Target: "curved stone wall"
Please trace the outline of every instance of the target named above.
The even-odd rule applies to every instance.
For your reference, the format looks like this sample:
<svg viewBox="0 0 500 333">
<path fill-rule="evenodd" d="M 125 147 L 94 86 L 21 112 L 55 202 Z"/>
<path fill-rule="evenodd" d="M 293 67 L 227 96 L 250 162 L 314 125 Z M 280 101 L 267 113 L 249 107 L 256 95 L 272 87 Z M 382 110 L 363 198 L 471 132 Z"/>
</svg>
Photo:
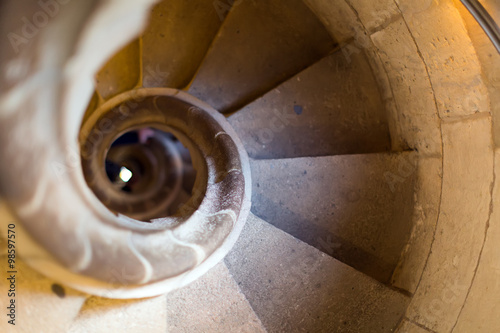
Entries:
<svg viewBox="0 0 500 333">
<path fill-rule="evenodd" d="M 493 118 L 495 114 L 498 87 L 491 84 L 484 72 L 500 56 L 490 49 L 488 56 L 481 55 L 480 48 L 489 42 L 461 6 L 459 1 L 439 0 L 412 1 L 408 0 L 349 0 L 343 1 L 306 0 L 311 9 L 320 17 L 331 33 L 343 46 L 346 57 L 353 53 L 364 52 L 371 56 L 373 69 L 379 80 L 379 84 L 391 119 L 391 132 L 394 150 L 412 149 L 419 152 L 418 185 L 415 195 L 414 230 L 393 277 L 393 285 L 411 293 L 413 297 L 405 318 L 400 327 L 400 332 L 446 332 L 497 331 L 500 327 L 500 319 L 494 315 L 498 302 L 493 296 L 500 287 L 498 281 L 499 256 L 495 250 L 499 241 L 500 205 L 498 180 L 494 191 L 495 175 L 498 171 L 499 150 L 495 151 L 493 136 Z"/>
</svg>

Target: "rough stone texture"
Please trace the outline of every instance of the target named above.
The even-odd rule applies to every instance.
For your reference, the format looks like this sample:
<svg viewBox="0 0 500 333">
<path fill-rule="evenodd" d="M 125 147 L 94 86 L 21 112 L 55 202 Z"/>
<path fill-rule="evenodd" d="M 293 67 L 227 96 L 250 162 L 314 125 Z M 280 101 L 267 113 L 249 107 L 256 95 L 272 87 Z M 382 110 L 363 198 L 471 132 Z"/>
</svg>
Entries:
<svg viewBox="0 0 500 333">
<path fill-rule="evenodd" d="M 329 32 L 342 46 L 341 51 L 349 62 L 353 55 L 364 52 L 367 56 L 378 84 L 388 116 L 388 123 L 391 135 L 393 151 L 402 151 L 408 149 L 408 136 L 413 137 L 416 136 L 400 125 L 398 106 L 394 98 L 394 93 L 387 75 L 387 71 L 365 27 L 372 32 L 382 28 L 390 22 L 396 20 L 400 13 L 392 0 L 371 1 L 365 0 L 352 0 L 348 1 L 342 0 L 335 1 L 315 0 L 303 0 L 322 21 Z M 391 76 L 399 72 L 390 72 Z"/>
<path fill-rule="evenodd" d="M 466 8 L 460 4 L 460 0 L 454 0 L 465 22 L 471 39 L 475 48 L 482 67 L 483 78 L 488 89 L 491 103 L 491 110 L 493 117 L 495 147 L 500 147 L 500 94 L 498 93 L 500 90 L 500 55 L 497 51 L 484 31 Z M 495 7 L 494 2 L 481 2 L 498 21 L 499 12 L 495 17 L 495 12 L 491 10 Z"/>
<path fill-rule="evenodd" d="M 415 201 L 412 221 L 413 225 L 410 239 L 403 252 L 399 263 L 392 277 L 392 285 L 401 289 L 414 293 L 420 280 L 431 246 L 436 226 L 438 215 L 441 196 L 442 174 L 442 158 L 420 158 L 418 164 L 417 178 L 415 184 Z"/>
<path fill-rule="evenodd" d="M 105 100 L 107 100 L 120 93 L 125 92 L 136 87 L 139 83 L 141 73 L 140 68 L 140 62 L 141 46 L 139 40 L 135 40 L 130 43 L 111 58 L 96 75 L 96 89 L 99 95 Z"/>
<path fill-rule="evenodd" d="M 140 333 L 138 332 L 159 333 L 163 333 L 167 331 L 166 304 L 166 296 L 162 296 L 154 298 L 139 300 L 114 300 L 95 297 L 90 297 L 85 303 L 80 312 L 68 331 L 70 333 L 81 333 L 91 332 L 95 333 L 120 332 Z"/>
<path fill-rule="evenodd" d="M 66 287 L 54 287 L 59 294 L 58 296 L 53 290 L 54 282 L 44 277 L 30 268 L 18 257 L 16 259 L 16 293 L 15 297 L 16 311 L 16 326 L 12 326 L 7 322 L 6 309 L 10 300 L 7 296 L 10 283 L 6 278 L 8 269 L 7 264 L 6 257 L 2 255 L 0 266 L 2 273 L 2 277 L 0 280 L 0 290 L 3 294 L 0 298 L 0 306 L 2 310 L 2 317 L 0 321 L 0 332 L 30 333 L 35 332 L 54 333 L 67 332 L 72 322 L 88 296 Z"/>
<path fill-rule="evenodd" d="M 235 111 L 252 101 L 328 54 L 334 48 L 335 43 L 320 22 L 301 0 L 254 0 L 252 1 L 241 1 L 235 5 L 226 19 L 189 88 L 189 93 L 209 104 L 221 112 Z"/>
<path fill-rule="evenodd" d="M 491 118 L 482 115 L 473 119 L 443 124 L 444 152 L 443 183 L 443 193 L 438 223 L 430 255 L 421 281 L 407 313 L 408 318 L 437 332 L 449 332 L 455 324 L 472 281 L 484 239 L 491 200 L 490 189 L 493 178 L 493 158 L 491 128 Z"/>
<path fill-rule="evenodd" d="M 220 332 L 251 333 L 266 332 L 250 305 L 233 279 L 224 263 L 220 263 L 204 276 L 187 287 L 167 295 L 167 302 L 168 332 L 174 333 L 209 332 Z"/>
<path fill-rule="evenodd" d="M 430 331 L 426 329 L 422 328 L 407 320 L 404 320 L 401 324 L 401 325 L 396 332 L 397 333 L 429 333 Z"/>
<path fill-rule="evenodd" d="M 225 260 L 231 273 L 248 299 L 258 317 L 269 332 L 389 332 L 397 326 L 409 301 L 407 297 L 386 287 L 344 264 L 307 245 L 254 216 L 250 216 L 242 236 L 233 250 Z"/>
<path fill-rule="evenodd" d="M 427 6 L 422 6 L 419 11 L 404 10 L 404 8 L 413 8 L 417 2 L 413 0 L 398 0 L 399 4 L 403 7 L 402 12 L 420 52 L 427 66 L 437 102 L 439 113 L 442 118 L 468 115 L 478 112 L 486 112 L 490 110 L 488 94 L 481 75 L 481 68 L 475 51 L 461 16 L 452 0 L 427 1 Z"/>
<path fill-rule="evenodd" d="M 363 24 L 366 29 L 371 32 L 382 26 L 395 17 L 401 14 L 398 8 L 393 0 L 380 0 L 376 1 L 370 0 L 346 0 L 353 6 L 357 13 L 359 18 Z"/>
<path fill-rule="evenodd" d="M 470 121 L 446 124 L 443 131 L 446 135 L 445 188 L 439 226 L 429 263 L 413 307 L 413 319 L 429 325 L 438 331 L 449 332 L 465 297 L 465 291 L 470 283 L 486 223 L 487 184 L 491 165 L 488 146 L 489 124 L 483 118 Z M 408 1 L 399 3 L 430 72 L 442 117 L 466 116 L 477 111 L 486 111 L 487 98 L 481 98 L 482 84 L 477 80 L 478 66 L 455 9 L 450 6 L 450 1 Z M 427 154 L 436 155 L 441 154 L 436 108 L 433 102 L 432 87 L 428 84 L 427 74 L 411 37 L 404 24 L 396 22 L 372 37 L 384 61 L 395 95 L 394 105 L 402 113 L 394 113 L 402 123 L 399 133 L 407 133 L 409 146 Z M 236 259 L 248 267 L 263 267 L 267 264 L 261 259 L 274 256 L 276 265 L 271 267 L 274 271 L 247 270 L 250 277 L 240 275 L 240 282 L 257 296 L 253 298 L 254 303 L 270 305 L 262 311 L 267 319 L 282 315 L 306 325 L 312 321 L 299 322 L 303 315 L 299 311 L 304 309 L 311 319 L 316 310 L 328 311 L 325 286 L 315 293 L 310 288 L 319 277 L 335 281 L 347 268 L 336 262 L 341 269 L 330 269 L 326 263 L 317 277 L 312 270 L 304 269 L 298 255 L 292 261 L 305 277 L 300 285 L 288 284 L 297 273 L 279 265 L 287 249 L 301 248 L 305 245 L 284 246 L 279 242 L 273 243 L 267 229 L 263 228 L 254 245 L 248 245 L 254 252 Z M 497 271 L 498 227 L 495 222 L 500 218 L 495 209 L 475 280 L 455 330 L 463 332 L 496 330 L 498 310 L 494 298 L 498 294 Z M 362 47 L 364 38 L 355 15 L 344 1 L 307 0 L 308 4 L 321 16 L 328 29 L 342 38 L 354 38 Z M 401 268 L 421 270 L 432 231 L 432 217 L 436 212 L 429 201 L 429 210 L 419 208 L 419 197 L 428 193 L 430 199 L 435 201 L 436 193 L 428 190 L 432 180 L 428 178 L 429 184 L 422 184 L 422 194 L 417 194 L 417 213 L 424 212 L 418 222 Z M 351 0 L 363 22 L 370 28 L 370 6 L 376 7 L 383 2 Z M 275 294 L 295 297 L 284 311 L 276 311 L 268 298 Z M 347 301 L 332 308 L 337 314 L 352 309 L 346 318 L 358 320 L 360 307 L 352 306 Z M 400 272 L 397 284 L 413 290 L 418 282 L 416 278 Z M 484 70 L 490 81 L 496 80 L 496 75 L 488 56 L 479 56 L 485 65 Z M 433 180 L 440 171 L 435 158 L 426 161 L 429 165 L 421 170 L 429 170 Z M 68 308 L 55 307 L 59 316 L 49 315 L 52 324 L 60 320 Z M 331 294 L 349 298 L 350 290 L 339 287 Z M 408 327 L 409 332 L 427 331 L 406 321 L 402 327 Z M 489 88 L 493 104 L 497 104 L 498 89 Z M 278 244 L 274 252 L 266 251 L 268 244 Z M 367 331 L 366 326 L 352 327 L 353 331 Z M 273 276 L 273 284 L 265 279 L 267 273 Z M 311 298 L 301 299 L 304 289 Z M 465 63 L 472 74 L 462 72 Z M 41 306 L 46 316 L 45 295 Z M 254 282 L 249 280 L 253 276 L 263 277 Z M 441 30 L 427 23 L 437 22 Z M 41 310 L 35 309 L 35 320 Z M 466 89 L 458 89 L 466 82 Z M 383 17 L 383 13 L 378 12 L 376 17 Z M 33 331 L 39 331 L 41 326 L 36 326 Z M 323 257 L 319 262 L 332 259 Z M 470 94 L 462 94 L 462 90 L 467 90 Z M 499 197 L 497 187 L 495 198 Z M 278 290 L 271 290 L 277 284 Z M 53 306 L 48 300 L 48 307 Z"/>
<path fill-rule="evenodd" d="M 143 87 L 168 87 L 180 89 L 188 85 L 216 35 L 225 17 L 230 9 L 230 2 L 224 2 L 225 6 L 221 8 L 217 7 L 217 3 L 212 0 L 175 1 L 168 0 L 160 2 L 152 11 L 149 24 L 143 35 Z"/>
<path fill-rule="evenodd" d="M 343 44 L 352 38 L 355 38 L 357 34 L 358 36 L 364 35 L 362 27 L 359 21 L 358 22 L 354 12 L 344 0 L 337 0 L 333 6 L 331 1 L 325 0 L 303 0 L 307 5 L 320 19 L 332 36 L 341 44 Z"/>
<path fill-rule="evenodd" d="M 492 204 L 491 206 L 492 210 L 489 222 L 489 226 L 484 247 L 474 281 L 462 312 L 457 324 L 453 332 L 500 332 L 500 304 L 499 300 L 500 290 L 500 253 L 499 249 L 500 239 L 500 152 L 497 148 L 495 162 L 495 172 L 496 176 Z"/>
<path fill-rule="evenodd" d="M 349 59 L 339 50 L 298 74 L 230 117 L 229 121 L 240 137 L 251 157 L 259 159 L 370 153 L 390 150 L 391 144 L 385 108 L 380 96 L 380 92 L 366 56 L 363 52 L 351 55 Z"/>
<path fill-rule="evenodd" d="M 428 155 L 441 155 L 441 137 L 439 129 L 439 122 L 434 95 L 424 63 L 420 57 L 416 46 L 403 20 L 399 19 L 382 30 L 373 34 L 371 37 L 379 52 L 391 84 L 396 106 L 397 113 L 392 115 L 400 128 L 397 132 L 402 134 L 408 146 Z"/>
<path fill-rule="evenodd" d="M 284 231 L 347 264 L 380 281 L 388 283 L 399 260 L 401 252 L 410 236 L 412 225 L 414 183 L 417 168 L 416 164 L 417 156 L 410 153 L 394 154 L 347 155 L 342 156 L 251 161 L 253 188 L 252 211 L 258 216 Z"/>
<path fill-rule="evenodd" d="M 364 50 L 366 54 L 374 75 L 382 99 L 384 104 L 391 140 L 392 151 L 404 151 L 409 149 L 408 145 L 406 142 L 405 138 L 407 134 L 402 132 L 402 129 L 399 123 L 397 105 L 396 105 L 392 87 L 383 62 L 377 49 L 373 46 Z"/>
</svg>

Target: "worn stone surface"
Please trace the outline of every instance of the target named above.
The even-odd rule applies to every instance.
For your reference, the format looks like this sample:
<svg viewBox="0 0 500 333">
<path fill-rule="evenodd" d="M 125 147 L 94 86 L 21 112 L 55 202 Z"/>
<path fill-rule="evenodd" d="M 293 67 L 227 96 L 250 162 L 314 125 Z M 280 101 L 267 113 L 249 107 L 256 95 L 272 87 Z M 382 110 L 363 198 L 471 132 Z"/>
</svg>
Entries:
<svg viewBox="0 0 500 333">
<path fill-rule="evenodd" d="M 166 0 L 159 3 L 151 12 L 149 23 L 142 37 L 143 45 L 143 87 L 168 87 L 181 89 L 188 85 L 216 35 L 224 19 L 231 8 L 230 3 L 224 2 L 223 6 L 211 0 L 176 1 Z"/>
<path fill-rule="evenodd" d="M 500 290 L 500 253 L 499 249 L 500 239 L 500 152 L 497 148 L 495 162 L 495 184 L 488 229 L 486 239 L 476 274 L 469 294 L 456 326 L 453 332 L 500 332 L 500 304 L 499 300 Z"/>
<path fill-rule="evenodd" d="M 430 157 L 420 161 L 418 172 L 413 234 L 393 281 L 396 286 L 415 292 L 428 253 L 431 240 L 435 238 L 429 261 L 409 314 L 411 321 L 405 320 L 400 328 L 402 332 L 429 332 L 417 325 L 424 325 L 438 332 L 449 332 L 454 326 L 456 332 L 498 331 L 498 269 L 498 239 L 500 235 L 496 221 L 500 220 L 496 205 L 500 191 L 496 185 L 490 224 L 481 258 L 480 254 L 489 208 L 489 184 L 493 180 L 489 121 L 484 114 L 476 118 L 473 113 L 489 110 L 484 84 L 489 87 L 494 120 L 498 114 L 499 99 L 497 62 L 493 61 L 491 48 L 477 54 L 483 65 L 484 77 L 477 76 L 480 71 L 462 22 L 449 0 L 397 1 L 411 30 L 406 29 L 405 21 L 397 20 L 385 27 L 394 17 L 394 4 L 388 1 L 349 0 L 349 5 L 345 1 L 305 0 L 331 33 L 342 42 L 353 39 L 356 50 L 365 48 L 369 44 L 358 19 L 370 30 L 384 28 L 372 36 L 385 68 L 394 97 L 386 96 L 387 108 L 393 111 L 397 128 L 393 133 L 400 133 L 405 140 L 398 148 L 416 148 L 422 154 Z M 228 260 L 240 282 L 271 331 L 291 331 L 298 327 L 320 332 L 325 324 L 325 331 L 351 331 L 360 332 L 387 331 L 396 326 L 381 328 L 380 322 L 393 323 L 400 314 L 392 316 L 392 308 L 382 304 L 384 299 L 375 301 L 379 296 L 372 288 L 394 298 L 399 298 L 379 285 L 347 267 L 267 225 L 252 220 L 249 229 L 256 236 L 250 240 L 240 242 L 245 250 L 237 249 Z M 51 284 L 38 276 L 28 283 L 20 281 L 19 298 L 24 302 L 18 317 L 26 326 L 20 326 L 20 331 L 68 331 L 69 318 L 74 317 L 84 298 L 65 289 L 65 298 L 53 294 Z M 156 312 L 156 305 L 166 307 L 165 298 L 150 301 L 101 303 L 95 300 L 88 303 L 78 319 L 83 329 L 93 330 L 106 329 L 124 331 L 124 325 L 132 331 L 140 329 L 118 316 L 123 309 L 131 309 L 155 324 L 151 331 L 166 329 L 166 318 Z M 460 117 L 463 121 L 444 124 L 443 131 L 445 139 L 444 195 L 436 234 L 434 228 L 440 168 L 441 143 L 437 109 L 442 118 Z M 218 293 L 207 296 L 216 299 L 235 286 L 224 279 L 231 286 L 222 290 L 215 279 L 198 283 L 213 286 Z M 145 81 L 164 80 L 168 70 L 160 65 Z M 205 31 L 191 23 L 179 29 L 214 33 L 217 19 Z M 187 301 L 187 292 L 175 306 L 194 304 L 199 300 Z M 211 324 L 223 317 L 214 314 L 218 308 L 206 316 Z M 483 32 L 479 31 L 483 41 L 475 43 L 476 50 L 486 45 Z M 185 67 L 164 58 L 165 62 L 177 69 Z M 309 206 L 315 208 L 325 201 L 323 196 Z M 203 289 L 195 289 L 191 294 L 204 296 Z M 500 131 L 500 121 L 496 121 L 497 144 Z M 349 56 L 355 52 L 352 48 L 343 50 Z M 232 81 L 226 90 L 237 89 Z M 357 288 L 369 284 L 368 292 Z M 26 268 L 22 276 L 33 276 Z M 328 247 L 336 244 L 326 238 Z M 478 261 L 479 265 L 474 279 L 474 268 Z M 36 325 L 27 321 L 28 313 Z M 386 12 L 392 18 L 384 22 Z M 198 15 L 200 11 L 188 12 L 183 13 Z M 499 157 L 496 151 L 497 175 Z M 293 190 L 297 184 L 286 184 Z M 243 306 L 238 295 L 237 306 Z M 15 27 L 20 22 L 12 18 Z M 139 320 L 132 314 L 128 319 Z M 358 16 L 348 5 L 355 7 Z M 207 9 L 213 1 L 206 1 Z M 193 50 L 183 50 L 186 55 Z M 225 57 L 219 62 L 225 65 Z"/>
<path fill-rule="evenodd" d="M 251 158 L 281 158 L 370 153 L 390 150 L 391 145 L 386 113 L 377 84 L 366 56 L 363 52 L 351 55 L 348 60 L 340 50 L 303 71 L 230 117 L 229 121 L 238 134 Z"/>
<path fill-rule="evenodd" d="M 320 22 L 301 0 L 277 0 L 273 1 L 256 0 L 252 1 L 241 1 L 231 10 L 194 79 L 189 87 L 188 92 L 222 112 L 235 111 L 247 104 L 328 54 L 334 47 L 335 43 Z"/>
<path fill-rule="evenodd" d="M 407 320 L 404 320 L 401 324 L 399 328 L 397 329 L 396 333 L 429 333 L 430 331 L 421 327 L 417 326 L 417 325 Z"/>
<path fill-rule="evenodd" d="M 399 131 L 409 147 L 427 155 L 441 155 L 441 136 L 439 128 L 439 122 L 434 94 L 425 65 L 420 57 L 414 41 L 403 20 L 399 19 L 378 32 L 374 33 L 371 37 L 379 53 L 391 84 L 397 111 L 393 114 L 399 127 Z"/>
<path fill-rule="evenodd" d="M 482 115 L 473 119 L 443 124 L 444 152 L 443 183 L 443 192 L 438 223 L 430 255 L 419 286 L 413 298 L 407 314 L 408 318 L 437 332 L 449 332 L 454 326 L 463 305 L 473 277 L 483 243 L 488 220 L 491 200 L 490 192 L 493 179 L 493 155 L 490 117 Z"/>
<path fill-rule="evenodd" d="M 374 31 L 385 24 L 393 19 L 401 13 L 393 0 L 380 0 L 376 1 L 370 0 L 346 0 L 353 6 L 357 13 L 359 18 L 363 24 L 365 28 L 369 31 Z"/>
<path fill-rule="evenodd" d="M 227 266 L 268 332 L 389 332 L 397 326 L 409 301 L 407 297 L 386 287 L 372 279 L 283 232 L 252 215 L 248 220 L 242 236 L 233 250 L 225 259 Z"/>
<path fill-rule="evenodd" d="M 471 39 L 473 43 L 482 68 L 483 78 L 488 89 L 491 105 L 491 109 L 493 120 L 494 131 L 493 131 L 496 147 L 500 147 L 500 94 L 498 93 L 500 90 L 500 55 L 484 31 L 466 8 L 460 4 L 460 0 L 455 0 L 455 3 L 461 14 L 465 22 Z M 482 3 L 491 14 L 498 20 L 500 13 L 494 11 L 495 6 L 495 2 L 484 2 Z"/>
<path fill-rule="evenodd" d="M 136 332 L 163 333 L 167 331 L 166 305 L 166 296 L 160 296 L 155 298 L 139 300 L 114 300 L 95 297 L 91 297 L 87 300 L 69 329 L 68 332 L 73 333 L 80 333 L 91 332 L 95 333 L 116 332 L 127 332 L 134 333 Z"/>
<path fill-rule="evenodd" d="M 488 92 L 481 76 L 481 68 L 475 51 L 461 16 L 454 4 L 453 0 L 428 1 L 426 6 L 421 6 L 420 11 L 409 12 L 403 8 L 415 6 L 416 0 L 397 0 L 402 8 L 403 15 L 410 29 L 411 33 L 426 64 L 435 94 L 439 113 L 442 118 L 468 115 L 478 112 L 486 112 L 490 110 Z"/>
<path fill-rule="evenodd" d="M 250 305 L 233 279 L 224 263 L 220 263 L 201 278 L 187 287 L 169 294 L 167 300 L 168 332 L 176 333 L 207 332 L 234 332 L 249 333 L 266 332 Z"/>
<path fill-rule="evenodd" d="M 141 73 L 140 66 L 140 55 L 141 53 L 139 40 L 134 40 L 122 49 L 111 58 L 96 75 L 96 89 L 99 95 L 105 100 L 107 100 L 119 94 L 127 91 L 136 87 L 139 83 Z"/>
<path fill-rule="evenodd" d="M 258 216 L 284 231 L 374 278 L 388 283 L 399 260 L 401 252 L 409 238 L 412 225 L 414 182 L 417 172 L 417 156 L 410 153 L 393 154 L 349 155 L 328 157 L 251 161 L 253 185 L 252 211 Z"/>
<path fill-rule="evenodd" d="M 412 222 L 413 226 L 410 238 L 402 253 L 400 261 L 393 275 L 391 284 L 396 287 L 414 293 L 420 280 L 431 246 L 437 222 L 441 196 L 442 174 L 442 158 L 426 158 L 424 157 L 419 159 L 414 193 L 415 199 Z"/>
<path fill-rule="evenodd" d="M 326 0 L 303 0 L 307 5 L 318 17 L 332 36 L 341 44 L 346 43 L 350 39 L 354 38 L 358 44 L 363 44 L 366 39 L 361 23 L 358 21 L 355 13 L 345 0 L 335 1 L 332 6 L 332 1 Z"/>
<path fill-rule="evenodd" d="M 0 268 L 2 272 L 2 277 L 0 280 L 0 289 L 2 292 L 2 297 L 0 297 L 0 306 L 2 309 L 2 320 L 0 320 L 0 332 L 15 332 L 24 333 L 41 332 L 54 333 L 67 332 L 71 324 L 88 296 L 84 294 L 77 292 L 69 288 L 58 285 L 53 281 L 44 277 L 30 268 L 17 256 L 15 266 L 16 271 L 15 290 L 15 298 L 11 298 L 6 294 L 10 288 L 10 283 L 7 279 L 9 267 L 7 265 L 7 256 L 1 256 Z M 10 325 L 6 314 L 8 303 L 11 299 L 15 299 L 16 315 L 15 326 Z"/>
</svg>

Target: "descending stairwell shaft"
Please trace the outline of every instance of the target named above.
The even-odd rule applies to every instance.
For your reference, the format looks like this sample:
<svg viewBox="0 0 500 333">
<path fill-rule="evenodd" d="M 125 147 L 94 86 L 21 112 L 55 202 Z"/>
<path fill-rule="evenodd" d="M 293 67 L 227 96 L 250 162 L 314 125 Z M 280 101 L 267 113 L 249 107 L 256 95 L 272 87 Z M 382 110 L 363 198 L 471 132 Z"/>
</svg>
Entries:
<svg viewBox="0 0 500 333">
<path fill-rule="evenodd" d="M 217 1 L 205 0 L 176 0 L 129 2 L 97 0 L 56 5 L 61 14 L 50 16 L 39 8 L 8 1 L 0 7 L 35 19 L 16 31 L 16 21 L 6 18 L 1 31 L 7 31 L 12 49 L 1 54 L 0 107 L 0 192 L 26 238 L 25 258 L 28 264 L 49 277 L 90 294 L 112 298 L 140 298 L 172 292 L 202 277 L 222 260 L 264 326 L 280 332 L 289 328 L 277 314 L 293 316 L 282 297 L 272 292 L 288 288 L 279 275 L 290 280 L 290 300 L 303 301 L 294 294 L 299 287 L 318 298 L 315 309 L 334 307 L 338 317 L 325 313 L 325 327 L 309 319 L 296 324 L 306 330 L 336 330 L 339 321 L 350 333 L 359 324 L 371 332 L 392 330 L 412 316 L 404 312 L 425 281 L 424 269 L 432 264 L 431 247 L 439 245 L 436 222 L 446 215 L 446 173 L 455 171 L 445 161 L 446 152 L 457 148 L 450 138 L 461 121 L 490 122 L 494 111 L 496 82 L 483 80 L 483 61 L 466 29 L 466 8 L 500 52 L 499 2 L 486 0 L 380 1 L 264 0 Z M 371 309 L 356 319 L 342 320 L 343 309 L 320 297 L 320 290 L 347 295 L 358 302 L 357 285 L 369 290 L 358 305 Z M 479 160 L 492 145 L 488 136 L 482 145 L 468 149 Z M 442 326 L 418 322 L 422 326 L 440 332 Z M 426 17 L 435 18 L 440 31 L 434 31 Z M 48 21 L 42 27 L 35 18 L 44 13 Z M 337 274 L 354 277 L 351 284 Z M 475 39 L 485 37 L 470 28 Z M 478 190 L 473 197 L 488 197 Z M 269 307 L 281 309 L 270 314 Z"/>
</svg>

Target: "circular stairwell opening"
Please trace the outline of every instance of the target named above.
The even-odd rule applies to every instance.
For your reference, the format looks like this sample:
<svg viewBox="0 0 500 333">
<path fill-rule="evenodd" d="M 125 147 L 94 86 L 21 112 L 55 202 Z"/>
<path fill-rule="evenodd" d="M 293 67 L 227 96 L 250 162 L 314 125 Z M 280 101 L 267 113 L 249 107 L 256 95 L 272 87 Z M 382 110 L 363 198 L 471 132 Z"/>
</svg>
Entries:
<svg viewBox="0 0 500 333">
<path fill-rule="evenodd" d="M 163 212 L 164 216 L 174 216 L 191 197 L 196 177 L 196 171 L 193 165 L 191 153 L 174 134 L 150 127 L 143 127 L 126 132 L 119 136 L 111 145 L 106 153 L 105 168 L 109 182 L 104 182 L 103 186 L 106 186 L 124 201 L 120 203 L 114 201 L 106 205 L 111 209 L 125 215 L 131 215 L 147 208 L 139 204 L 152 200 L 160 200 L 167 201 Z"/>
</svg>

